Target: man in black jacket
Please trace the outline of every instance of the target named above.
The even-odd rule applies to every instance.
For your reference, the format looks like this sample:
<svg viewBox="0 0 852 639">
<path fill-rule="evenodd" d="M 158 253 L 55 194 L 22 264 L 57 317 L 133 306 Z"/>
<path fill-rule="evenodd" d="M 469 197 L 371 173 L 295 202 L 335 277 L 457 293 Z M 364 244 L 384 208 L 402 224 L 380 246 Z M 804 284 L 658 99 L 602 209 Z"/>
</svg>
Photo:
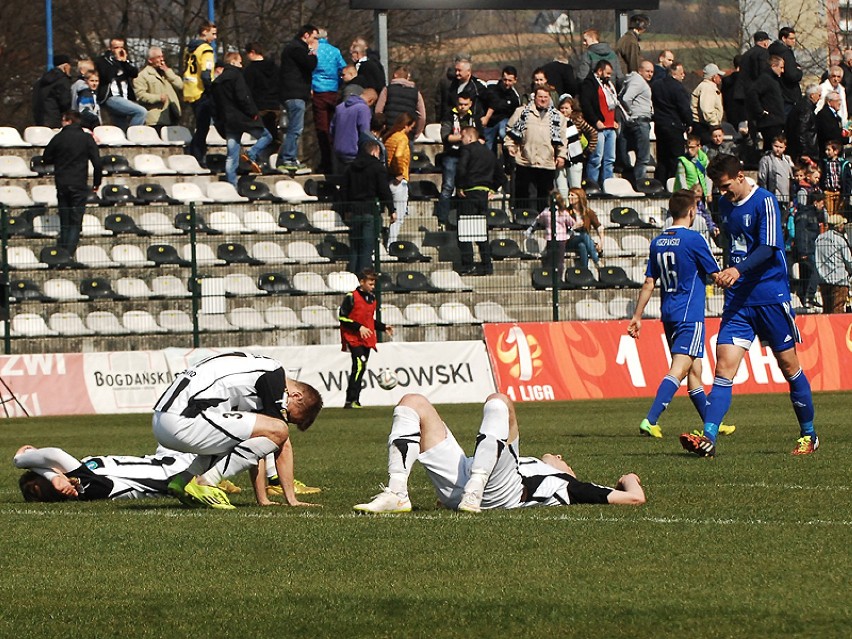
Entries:
<svg viewBox="0 0 852 639">
<path fill-rule="evenodd" d="M 815 161 L 820 157 L 815 112 L 815 108 L 821 97 L 821 88 L 814 83 L 806 87 L 805 94 L 788 118 L 785 131 L 788 139 L 788 154 L 793 158 L 799 158 L 803 156 L 807 156 Z"/>
<path fill-rule="evenodd" d="M 273 60 L 264 57 L 261 45 L 256 42 L 251 42 L 245 46 L 246 57 L 249 62 L 242 73 L 259 113 L 260 119 L 275 141 L 280 145 L 281 141 L 278 124 L 281 112 L 281 106 L 279 97 L 278 82 L 279 75 L 277 66 Z"/>
<path fill-rule="evenodd" d="M 95 191 L 101 185 L 101 161 L 97 146 L 91 134 L 84 131 L 80 123 L 80 114 L 75 111 L 66 111 L 61 118 L 62 130 L 53 137 L 45 149 L 43 155 L 44 164 L 53 164 L 55 168 L 55 182 L 59 207 L 60 227 L 58 246 L 67 250 L 73 256 L 79 240 L 85 207 L 89 192 L 87 184 L 88 176 L 88 163 L 91 162 L 93 167 L 93 186 Z"/>
<path fill-rule="evenodd" d="M 260 155 L 272 142 L 272 135 L 262 126 L 258 112 L 242 73 L 242 59 L 238 52 L 230 52 L 224 55 L 224 67 L 222 72 L 214 81 L 211 87 L 215 108 L 217 131 L 227 140 L 227 155 L 225 169 L 227 181 L 237 187 L 237 169 L 241 158 L 248 162 L 254 172 L 260 173 L 261 169 L 257 162 Z M 257 137 L 257 141 L 246 153 L 241 154 L 241 137 L 243 132 L 250 132 Z"/>
<path fill-rule="evenodd" d="M 71 69 L 70 58 L 65 55 L 54 55 L 54 68 L 42 76 L 33 87 L 33 109 L 34 121 L 36 125 L 58 128 L 61 124 L 61 115 L 71 108 Z"/>
<path fill-rule="evenodd" d="M 115 124 L 125 130 L 130 126 L 144 125 L 147 114 L 147 109 L 136 102 L 133 84 L 133 80 L 138 74 L 138 68 L 129 60 L 124 38 L 111 38 L 109 45 L 110 49 L 94 60 L 100 79 L 98 91 L 98 101 L 111 115 Z"/>
<path fill-rule="evenodd" d="M 682 85 L 685 75 L 683 64 L 675 61 L 670 68 L 670 73 L 659 80 L 652 80 L 653 121 L 655 125 L 657 156 L 657 165 L 654 177 L 665 185 L 668 178 L 676 176 L 677 158 L 685 153 L 685 134 L 689 130 L 692 119 L 689 94 Z"/>
<path fill-rule="evenodd" d="M 819 151 L 824 151 L 826 144 L 832 140 L 845 143 L 848 137 L 844 130 L 842 119 L 839 112 L 841 105 L 841 99 L 839 94 L 834 91 L 830 91 L 826 96 L 825 105 L 816 113 L 815 120 Z"/>
<path fill-rule="evenodd" d="M 366 40 L 361 37 L 357 37 L 352 42 L 349 49 L 350 57 L 357 70 L 357 74 L 353 83 L 363 87 L 364 89 L 373 88 L 378 95 L 386 85 L 385 70 L 381 63 L 376 59 L 370 56 L 368 45 Z"/>
<path fill-rule="evenodd" d="M 348 166 L 344 174 L 342 187 L 343 197 L 346 207 L 343 216 L 349 226 L 350 254 L 349 271 L 358 274 L 361 270 L 372 266 L 372 253 L 374 249 L 377 235 L 377 228 L 380 224 L 377 214 L 385 207 L 390 213 L 390 224 L 396 220 L 396 214 L 393 207 L 393 197 L 389 187 L 389 179 L 386 166 L 379 160 L 380 145 L 369 139 L 361 144 L 358 156 Z M 380 209 L 376 209 L 377 199 Z"/>
<path fill-rule="evenodd" d="M 757 129 L 763 137 L 763 149 L 766 153 L 771 150 L 773 138 L 784 133 L 786 120 L 784 110 L 783 90 L 781 84 L 781 79 L 786 64 L 783 59 L 775 55 L 769 57 L 769 68 L 764 70 L 757 80 L 751 84 L 746 94 L 746 102 L 750 120 L 755 122 Z"/>
<path fill-rule="evenodd" d="M 316 51 L 318 46 L 318 28 L 309 23 L 299 28 L 293 40 L 284 46 L 281 56 L 280 73 L 280 98 L 288 117 L 287 131 L 280 149 L 277 163 L 279 169 L 297 174 L 311 173 L 309 167 L 298 160 L 298 149 L 299 139 L 303 131 L 306 104 L 311 98 L 311 90 L 312 74 L 317 65 Z"/>
<path fill-rule="evenodd" d="M 802 70 L 796 59 L 793 49 L 796 43 L 796 33 L 792 27 L 784 27 L 779 30 L 778 40 L 769 45 L 768 54 L 781 57 L 784 61 L 784 70 L 781 76 L 781 85 L 784 102 L 784 115 L 785 119 L 800 100 L 802 94 L 800 85 L 803 75 Z"/>
</svg>

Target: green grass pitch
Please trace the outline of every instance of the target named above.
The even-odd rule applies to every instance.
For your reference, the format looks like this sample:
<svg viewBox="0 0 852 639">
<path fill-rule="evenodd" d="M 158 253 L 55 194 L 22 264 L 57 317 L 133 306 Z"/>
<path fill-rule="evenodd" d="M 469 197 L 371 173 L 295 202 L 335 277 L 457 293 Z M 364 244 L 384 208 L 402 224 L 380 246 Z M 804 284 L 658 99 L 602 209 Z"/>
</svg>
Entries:
<svg viewBox="0 0 852 639">
<path fill-rule="evenodd" d="M 325 489 L 316 499 L 323 509 L 258 508 L 253 504 L 246 477 L 237 478 L 245 493 L 235 497 L 236 512 L 186 510 L 172 499 L 96 503 L 24 504 L 18 492 L 11 456 L 22 443 L 61 446 L 73 454 L 142 454 L 154 450 L 149 415 L 15 419 L 0 423 L 0 603 L 0 637 L 336 637 L 581 637 L 586 639 L 624 637 L 848 637 L 852 635 L 850 441 L 852 394 L 834 393 L 815 396 L 822 448 L 810 458 L 790 457 L 797 431 L 787 396 L 736 396 L 728 420 L 739 427 L 734 435 L 719 439 L 719 456 L 712 461 L 683 454 L 676 434 L 695 427 L 696 417 L 686 397 L 677 397 L 661 422 L 666 438 L 652 441 L 636 434 L 649 400 L 519 404 L 522 455 L 561 451 L 581 478 L 611 484 L 624 471 L 639 473 L 649 497 L 644 508 L 579 506 L 469 515 L 440 510 L 423 470 L 416 468 L 410 484 L 415 513 L 378 517 L 354 515 L 351 505 L 369 499 L 386 479 L 386 442 L 391 408 L 327 409 L 310 432 L 293 434 L 298 478 Z M 480 415 L 479 404 L 439 407 L 460 442 L 470 451 Z"/>
</svg>

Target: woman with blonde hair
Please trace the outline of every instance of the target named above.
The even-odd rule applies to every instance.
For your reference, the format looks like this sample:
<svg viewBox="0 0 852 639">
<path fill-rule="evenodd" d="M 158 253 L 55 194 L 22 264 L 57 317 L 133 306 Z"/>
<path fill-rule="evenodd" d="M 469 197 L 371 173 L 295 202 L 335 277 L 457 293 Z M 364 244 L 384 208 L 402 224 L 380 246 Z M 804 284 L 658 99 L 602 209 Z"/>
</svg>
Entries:
<svg viewBox="0 0 852 639">
<path fill-rule="evenodd" d="M 588 260 L 590 256 L 597 267 L 599 264 L 601 245 L 603 238 L 603 228 L 595 211 L 589 207 L 585 191 L 580 188 L 570 188 L 568 199 L 568 207 L 575 219 L 574 234 L 567 242 L 566 248 L 570 250 L 576 250 L 578 254 L 577 266 L 581 268 L 588 268 Z M 597 237 L 597 241 L 592 240 L 593 231 Z"/>
</svg>

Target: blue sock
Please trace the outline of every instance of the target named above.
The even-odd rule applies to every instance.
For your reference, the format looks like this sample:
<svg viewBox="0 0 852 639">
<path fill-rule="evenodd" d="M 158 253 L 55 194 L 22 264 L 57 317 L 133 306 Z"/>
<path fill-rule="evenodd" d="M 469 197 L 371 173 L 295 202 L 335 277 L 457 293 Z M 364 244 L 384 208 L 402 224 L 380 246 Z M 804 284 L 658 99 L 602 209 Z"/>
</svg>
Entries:
<svg viewBox="0 0 852 639">
<path fill-rule="evenodd" d="M 705 421 L 707 398 L 703 387 L 698 388 L 689 391 L 689 397 L 698 413 L 702 423 Z"/>
<path fill-rule="evenodd" d="M 707 404 L 705 414 L 704 429 L 704 436 L 715 442 L 718 435 L 718 427 L 722 422 L 730 406 L 732 399 L 732 380 L 717 376 L 714 380 L 713 386 L 710 394 L 707 398 Z"/>
<path fill-rule="evenodd" d="M 679 386 L 679 381 L 670 375 L 666 375 L 661 382 L 659 386 L 654 400 L 646 417 L 650 423 L 656 425 L 661 414 L 665 410 L 677 391 Z"/>
<path fill-rule="evenodd" d="M 815 432 L 813 422 L 815 413 L 813 404 L 811 388 L 808 380 L 801 368 L 797 373 L 792 376 L 788 381 L 790 389 L 790 396 L 796 416 L 800 426 L 801 436 L 814 436 Z"/>
</svg>

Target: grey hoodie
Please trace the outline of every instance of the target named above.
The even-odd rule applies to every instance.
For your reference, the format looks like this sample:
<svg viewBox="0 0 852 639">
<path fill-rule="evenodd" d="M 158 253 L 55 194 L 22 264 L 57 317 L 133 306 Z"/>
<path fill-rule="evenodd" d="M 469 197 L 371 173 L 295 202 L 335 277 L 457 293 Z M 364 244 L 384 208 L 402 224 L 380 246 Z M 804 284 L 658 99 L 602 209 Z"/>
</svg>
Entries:
<svg viewBox="0 0 852 639">
<path fill-rule="evenodd" d="M 613 65 L 613 73 L 612 77 L 616 87 L 620 88 L 624 80 L 624 76 L 617 55 L 608 43 L 600 42 L 589 46 L 588 50 L 580 55 L 578 63 L 577 77 L 578 81 L 582 81 L 593 71 L 595 66 L 600 59 L 606 59 Z"/>
</svg>

